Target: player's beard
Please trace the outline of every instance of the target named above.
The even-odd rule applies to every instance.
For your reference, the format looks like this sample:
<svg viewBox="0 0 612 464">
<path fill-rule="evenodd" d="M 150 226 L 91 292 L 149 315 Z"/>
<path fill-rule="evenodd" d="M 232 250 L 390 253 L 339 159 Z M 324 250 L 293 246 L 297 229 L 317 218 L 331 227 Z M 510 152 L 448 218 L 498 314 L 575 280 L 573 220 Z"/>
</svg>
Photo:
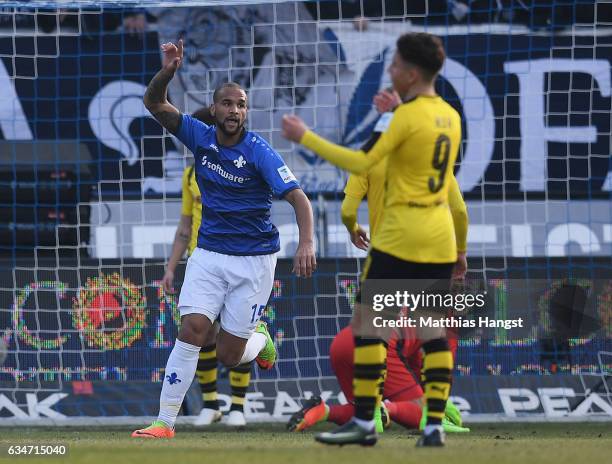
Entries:
<svg viewBox="0 0 612 464">
<path fill-rule="evenodd" d="M 227 119 L 223 121 L 221 121 L 217 119 L 216 123 L 217 127 L 225 136 L 230 137 L 234 136 L 237 134 L 242 132 L 244 128 L 244 121 L 241 122 L 237 121 L 235 129 L 229 129 L 226 127 Z"/>
</svg>

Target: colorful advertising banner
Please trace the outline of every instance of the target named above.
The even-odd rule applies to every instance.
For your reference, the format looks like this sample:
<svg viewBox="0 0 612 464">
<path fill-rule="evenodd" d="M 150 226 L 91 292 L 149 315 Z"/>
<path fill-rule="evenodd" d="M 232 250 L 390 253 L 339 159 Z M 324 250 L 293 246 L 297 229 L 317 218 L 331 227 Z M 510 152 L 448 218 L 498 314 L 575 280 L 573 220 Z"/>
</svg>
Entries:
<svg viewBox="0 0 612 464">
<path fill-rule="evenodd" d="M 78 262 L 40 262 L 37 270 L 21 267 L 0 273 L 0 347 L 4 353 L 0 367 L 0 417 L 20 416 L 14 406 L 27 415 L 27 404 L 42 403 L 41 412 L 51 410 L 66 415 L 150 415 L 164 375 L 163 369 L 178 330 L 177 296 L 164 294 L 160 284 L 164 264 L 139 260 L 128 262 L 83 260 Z M 453 394 L 465 411 L 475 413 L 542 413 L 554 415 L 577 405 L 580 399 L 587 399 L 593 410 L 610 414 L 608 378 L 611 366 L 612 289 L 601 276 L 607 272 L 604 264 L 588 268 L 578 259 L 568 274 L 567 264 L 534 260 L 525 268 L 522 260 L 508 261 L 506 271 L 491 271 L 499 263 L 488 262 L 487 273 L 471 262 L 473 273 L 462 292 L 484 295 L 484 307 L 473 311 L 465 310 L 461 318 L 478 321 L 482 316 L 493 321 L 510 320 L 529 312 L 521 331 L 499 324 L 484 329 L 466 324 L 456 330 L 458 343 Z M 313 279 L 301 281 L 290 274 L 291 261 L 279 260 L 272 294 L 264 315 L 277 346 L 279 358 L 273 371 L 253 370 L 253 401 L 263 401 L 262 411 L 276 418 L 290 412 L 293 403 L 311 392 L 328 391 L 341 401 L 329 360 L 330 344 L 338 332 L 348 325 L 358 285 L 360 262 L 354 259 L 336 260 L 322 260 Z M 527 292 L 520 282 L 535 282 L 536 269 L 540 269 L 538 283 Z M 144 392 L 142 405 L 128 405 L 140 389 Z M 100 399 L 100 407 L 94 414 L 86 403 Z M 177 273 L 177 282 L 182 278 L 183 267 Z M 593 412 L 583 405 L 578 412 Z M 274 405 L 285 400 L 289 405 Z"/>
</svg>

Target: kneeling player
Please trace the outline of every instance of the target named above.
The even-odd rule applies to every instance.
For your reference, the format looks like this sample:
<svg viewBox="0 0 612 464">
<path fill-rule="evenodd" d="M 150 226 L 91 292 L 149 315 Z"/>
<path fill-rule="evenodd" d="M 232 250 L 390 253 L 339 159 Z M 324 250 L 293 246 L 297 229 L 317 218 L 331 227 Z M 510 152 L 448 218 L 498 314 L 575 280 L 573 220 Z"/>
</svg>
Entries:
<svg viewBox="0 0 612 464">
<path fill-rule="evenodd" d="M 413 329 L 405 329 L 402 336 L 394 335 L 389 341 L 387 361 L 387 373 L 383 390 L 384 403 L 375 416 L 377 431 L 381 432 L 391 420 L 409 429 L 417 429 L 424 425 L 422 405 L 423 391 L 420 384 L 422 361 L 421 342 L 415 338 Z M 330 360 L 341 389 L 349 404 L 341 405 L 327 405 L 318 395 L 306 401 L 303 408 L 292 416 L 287 425 L 289 431 L 303 431 L 320 422 L 327 421 L 342 425 L 350 421 L 354 414 L 354 399 L 352 386 L 353 382 L 354 366 L 353 358 L 354 344 L 353 332 L 350 325 L 337 334 L 330 347 Z M 463 428 L 460 411 L 448 400 L 442 425 L 447 432 L 466 432 L 470 429 Z M 455 354 L 457 344 L 454 338 L 449 340 L 451 351 Z"/>
</svg>

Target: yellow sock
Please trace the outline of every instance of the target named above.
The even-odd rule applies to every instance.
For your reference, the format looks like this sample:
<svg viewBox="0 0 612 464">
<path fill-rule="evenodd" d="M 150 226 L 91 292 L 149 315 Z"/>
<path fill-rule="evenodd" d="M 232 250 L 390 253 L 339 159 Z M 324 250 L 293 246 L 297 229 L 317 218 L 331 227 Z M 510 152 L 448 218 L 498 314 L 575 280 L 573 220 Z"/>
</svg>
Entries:
<svg viewBox="0 0 612 464">
<path fill-rule="evenodd" d="M 245 400 L 245 396 L 250 382 L 251 372 L 251 367 L 252 363 L 248 363 L 232 368 L 229 373 L 232 397 L 232 402 L 230 411 L 234 410 L 243 411 Z"/>
<path fill-rule="evenodd" d="M 217 380 L 217 368 L 216 345 L 210 345 L 202 348 L 199 354 L 199 358 L 196 373 L 203 397 L 204 404 L 204 408 L 218 409 L 217 388 L 216 382 Z"/>
<path fill-rule="evenodd" d="M 452 377 L 453 361 L 452 354 L 449 349 L 447 339 L 440 338 L 429 341 L 423 344 L 423 349 L 425 353 L 423 364 L 423 375 L 425 379 L 424 386 L 424 395 L 427 405 L 427 425 L 440 425 L 443 418 L 447 400 L 449 396 L 450 392 Z"/>
<path fill-rule="evenodd" d="M 354 375 L 353 386 L 355 410 L 355 417 L 364 420 L 372 420 L 374 416 L 374 412 L 381 400 L 381 379 L 385 370 L 386 352 L 386 347 L 383 341 L 379 339 L 367 339 L 359 337 L 355 337 L 354 366 Z"/>
</svg>

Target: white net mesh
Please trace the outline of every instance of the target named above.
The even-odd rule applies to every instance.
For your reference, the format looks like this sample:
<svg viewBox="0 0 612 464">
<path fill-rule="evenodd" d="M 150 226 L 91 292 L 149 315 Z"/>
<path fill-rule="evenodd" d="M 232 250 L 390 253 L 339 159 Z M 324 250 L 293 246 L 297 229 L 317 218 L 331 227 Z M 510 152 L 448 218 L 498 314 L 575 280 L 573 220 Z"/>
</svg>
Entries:
<svg viewBox="0 0 612 464">
<path fill-rule="evenodd" d="M 212 92 L 222 82 L 233 79 L 249 90 L 249 128 L 258 132 L 280 152 L 313 200 L 317 217 L 317 247 L 328 260 L 311 284 L 292 279 L 288 262 L 280 265 L 268 314 L 280 351 L 280 363 L 272 373 L 254 375 L 258 396 L 286 415 L 296 405 L 278 400 L 278 390 L 296 399 L 318 390 L 337 392 L 327 358 L 331 338 L 348 320 L 360 264 L 361 253 L 350 244 L 339 214 L 346 175 L 307 151 L 291 145 L 280 136 L 280 118 L 287 113 L 298 114 L 321 135 L 346 146 L 358 147 L 366 141 L 378 116 L 370 103 L 375 92 L 390 84 L 386 73 L 399 35 L 408 31 L 428 31 L 443 38 L 448 57 L 437 89 L 464 117 L 464 141 L 457 176 L 468 203 L 470 216 L 469 253 L 481 273 L 518 269 L 551 272 L 558 265 L 547 258 L 606 257 L 612 252 L 612 214 L 609 198 L 612 30 L 610 2 L 499 2 L 439 1 L 217 2 L 141 1 L 127 2 L 4 2 L 0 8 L 0 160 L 2 195 L 0 307 L 0 360 L 0 393 L 27 412 L 27 393 L 57 393 L 87 387 L 74 383 L 103 380 L 158 381 L 176 331 L 176 300 L 162 293 L 159 284 L 180 214 L 181 177 L 192 155 L 150 117 L 141 100 L 147 84 L 160 66 L 159 44 L 184 38 L 185 64 L 168 91 L 173 104 L 189 114 L 210 103 Z M 281 233 L 281 258 L 291 258 L 298 236 L 292 209 L 281 200 L 273 205 L 272 218 Z M 97 415 L 150 414 L 158 400 L 153 392 L 143 406 L 105 405 Z M 511 353 L 500 354 L 500 371 L 519 374 L 524 363 Z M 471 373 L 488 372 L 482 357 L 469 355 Z M 76 412 L 91 415 L 90 403 L 70 402 Z M 367 223 L 366 209 L 362 206 L 359 222 Z"/>
</svg>

